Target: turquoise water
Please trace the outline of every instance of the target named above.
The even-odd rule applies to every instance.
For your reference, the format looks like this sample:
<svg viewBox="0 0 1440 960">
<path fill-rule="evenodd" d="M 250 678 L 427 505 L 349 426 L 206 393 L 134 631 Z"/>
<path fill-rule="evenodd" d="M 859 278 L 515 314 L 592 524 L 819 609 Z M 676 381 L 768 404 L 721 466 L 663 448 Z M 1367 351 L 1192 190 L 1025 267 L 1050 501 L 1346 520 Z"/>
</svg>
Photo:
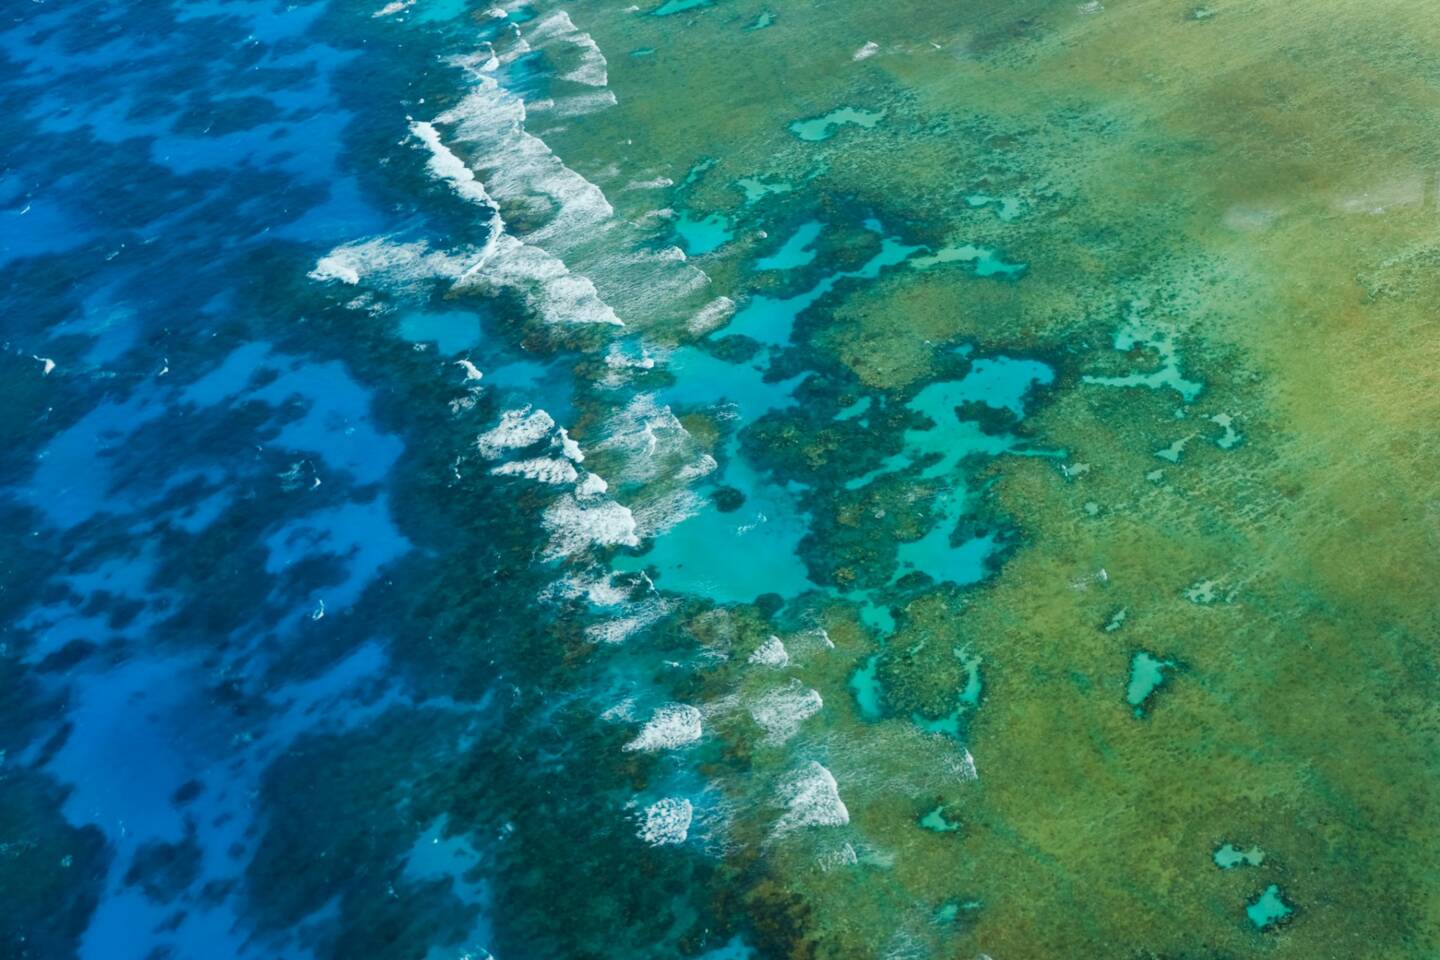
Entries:
<svg viewBox="0 0 1440 960">
<path fill-rule="evenodd" d="M 857 706 L 863 719 L 873 721 L 881 719 L 884 713 L 883 706 L 883 692 L 878 678 L 879 654 L 872 654 L 851 676 L 848 683 L 854 695 Z"/>
<path fill-rule="evenodd" d="M 771 254 L 757 260 L 754 265 L 756 270 L 786 270 L 806 266 L 813 262 L 818 254 L 813 248 L 813 244 L 823 230 L 823 224 L 818 221 L 808 221 L 797 228 L 781 247 Z M 750 195 L 747 190 L 747 200 Z"/>
<path fill-rule="evenodd" d="M 447 356 L 461 354 L 476 347 L 481 341 L 480 321 L 473 313 L 459 312 L 416 312 L 404 314 L 399 323 L 399 335 L 406 340 L 418 343 L 434 343 L 440 353 Z"/>
<path fill-rule="evenodd" d="M 998 546 L 994 534 L 973 537 L 957 545 L 952 543 L 954 526 L 964 511 L 961 505 L 947 505 L 955 501 L 952 497 L 941 512 L 941 520 L 920 540 L 899 543 L 897 550 L 898 565 L 891 583 L 912 572 L 922 572 L 935 581 L 963 585 L 977 583 L 985 579 L 989 571 L 988 562 Z"/>
<path fill-rule="evenodd" d="M 962 829 L 962 825 L 947 819 L 944 814 L 945 808 L 942 804 L 936 807 L 925 814 L 919 819 L 919 824 L 922 828 L 935 833 L 942 833 L 957 832 Z"/>
<path fill-rule="evenodd" d="M 718 213 L 709 214 L 697 219 L 688 212 L 681 212 L 675 223 L 675 230 L 679 238 L 682 248 L 688 255 L 701 256 L 718 250 L 733 239 L 734 231 L 728 218 Z"/>
<path fill-rule="evenodd" d="M 1131 660 L 1129 678 L 1126 689 L 1126 701 L 1132 708 L 1138 718 L 1146 715 L 1151 698 L 1169 679 L 1166 672 L 1173 670 L 1176 665 L 1173 661 L 1157 657 L 1147 652 L 1142 651 L 1134 654 Z"/>
<path fill-rule="evenodd" d="M 973 456 L 995 456 L 1016 448 L 1016 439 L 1011 435 L 989 433 L 975 420 L 963 418 L 957 410 L 965 404 L 975 403 L 1024 416 L 1024 400 L 1032 388 L 1053 382 L 1053 371 L 1038 361 L 997 358 L 975 361 L 970 373 L 962 380 L 933 383 L 925 387 L 907 404 L 908 408 L 925 416 L 933 425 L 928 428 L 905 431 L 905 449 L 871 472 L 846 482 L 847 489 L 860 489 L 880 476 L 923 462 L 929 464 L 919 473 L 922 480 L 949 476 L 965 458 Z"/>
<path fill-rule="evenodd" d="M 932 254 L 915 258 L 911 265 L 915 269 L 923 271 L 951 263 L 961 263 L 970 265 L 976 276 L 1015 279 L 1023 275 L 1027 269 L 1027 264 L 1007 261 L 994 249 L 967 244 L 943 247 Z"/>
<path fill-rule="evenodd" d="M 699 8 L 711 6 L 715 0 L 669 0 L 654 10 L 652 16 L 667 16 Z"/>
<path fill-rule="evenodd" d="M 1294 913 L 1294 907 L 1284 900 L 1277 884 L 1270 884 L 1260 895 L 1245 908 L 1246 915 L 1257 930 L 1265 930 L 1283 922 Z"/>
<path fill-rule="evenodd" d="M 1002 221 L 1007 223 L 1018 219 L 1023 209 L 1019 200 L 1013 197 L 997 197 L 982 193 L 977 193 L 965 196 L 965 203 L 972 208 L 992 207 L 997 217 Z"/>
<path fill-rule="evenodd" d="M 1226 843 L 1216 849 L 1212 858 L 1217 867 L 1228 870 L 1240 866 L 1259 866 L 1265 860 L 1265 852 L 1257 846 L 1253 846 L 1247 849 L 1240 848 L 1230 843 Z"/>
<path fill-rule="evenodd" d="M 886 110 L 877 111 L 848 107 L 840 107 L 821 116 L 793 121 L 789 126 L 790 131 L 803 141 L 816 142 L 827 140 L 843 127 L 852 125 L 867 129 L 875 127 L 885 116 Z"/>
<path fill-rule="evenodd" d="M 788 344 L 792 338 L 795 323 L 800 314 L 833 291 L 842 280 L 851 279 L 867 280 L 877 278 L 884 269 L 901 264 L 922 247 L 909 246 L 892 237 L 883 237 L 880 251 L 855 271 L 838 271 L 827 275 L 805 292 L 791 298 L 776 298 L 760 295 L 754 296 L 713 337 L 744 335 L 768 346 L 779 347 Z"/>
<path fill-rule="evenodd" d="M 639 557 L 618 557 L 613 566 L 624 573 L 654 568 L 660 589 L 725 598 L 726 602 L 748 601 L 768 592 L 791 598 L 814 588 L 796 550 L 808 527 L 792 492 L 760 476 L 731 445 L 726 452 L 726 466 L 712 480 L 740 491 L 745 500 L 738 511 L 724 513 L 709 501 L 693 516 L 683 520 L 655 542 L 653 550 Z M 685 347 L 670 357 L 669 369 L 677 376 L 675 384 L 658 392 L 659 400 L 676 409 L 723 408 L 738 430 L 768 411 L 782 409 L 794 403 L 792 394 L 804 374 L 782 382 L 766 381 L 764 371 L 746 364 L 731 364 L 693 347 Z M 735 563 L 737 554 L 750 558 L 747 563 Z"/>
<path fill-rule="evenodd" d="M 723 475 L 723 482 L 744 494 L 744 502 L 738 511 L 722 512 L 709 500 L 694 516 L 680 522 L 655 541 L 652 551 L 636 557 L 622 556 L 613 561 L 613 568 L 624 573 L 653 569 L 655 582 L 663 590 L 713 597 L 722 602 L 746 602 L 771 592 L 790 599 L 814 587 L 796 550 L 809 525 L 798 508 L 793 494 L 756 474 L 742 459 L 734 459 Z"/>
<path fill-rule="evenodd" d="M 746 205 L 752 205 L 759 202 L 767 197 L 783 195 L 791 192 L 795 189 L 794 185 L 781 181 L 771 182 L 763 178 L 753 177 L 743 177 L 735 181 L 734 185 L 742 191 Z"/>
<path fill-rule="evenodd" d="M 795 404 L 794 391 L 808 374 L 802 373 L 784 380 L 769 380 L 765 370 L 747 363 L 732 364 L 696 347 L 682 347 L 670 357 L 668 367 L 676 376 L 675 383 L 659 390 L 657 395 L 662 402 L 678 410 L 717 407 L 734 411 L 736 428 L 743 428 L 767 412 L 782 410 Z"/>
<path fill-rule="evenodd" d="M 1141 387 L 1154 390 L 1172 390 L 1186 403 L 1194 402 L 1204 390 L 1204 383 L 1188 378 L 1183 372 L 1175 333 L 1163 327 L 1145 322 L 1149 303 L 1137 302 L 1127 306 L 1127 322 L 1114 337 L 1113 346 L 1116 351 L 1129 352 L 1138 348 L 1146 348 L 1154 352 L 1161 364 L 1151 371 L 1117 375 L 1097 375 L 1087 374 L 1082 378 L 1083 382 L 1114 387 Z"/>
<path fill-rule="evenodd" d="M 843 409 L 836 414 L 834 419 L 838 421 L 843 421 L 858 418 L 871 408 L 872 398 L 868 396 L 862 396 L 861 398 Z"/>
</svg>

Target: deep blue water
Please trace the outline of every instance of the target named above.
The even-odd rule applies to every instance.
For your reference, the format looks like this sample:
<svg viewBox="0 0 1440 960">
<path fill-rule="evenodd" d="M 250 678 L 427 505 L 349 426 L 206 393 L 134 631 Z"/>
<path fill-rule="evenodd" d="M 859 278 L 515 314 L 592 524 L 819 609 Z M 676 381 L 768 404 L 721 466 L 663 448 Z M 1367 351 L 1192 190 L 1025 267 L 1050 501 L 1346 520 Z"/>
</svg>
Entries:
<svg viewBox="0 0 1440 960">
<path fill-rule="evenodd" d="M 568 417 L 570 387 L 554 356 L 528 356 L 500 332 L 498 312 L 463 309 L 459 331 L 442 330 L 457 311 L 417 304 L 411 317 L 355 309 L 305 275 L 334 245 L 377 234 L 434 242 L 477 230 L 420 190 L 423 158 L 401 140 L 417 100 L 454 98 L 454 71 L 437 67 L 441 54 L 459 52 L 458 5 L 398 30 L 342 6 L 262 2 L 12 5 L 0 36 L 5 163 L 0 183 L 6 425 L 3 683 L 0 711 L 0 818 L 9 859 L 0 875 L 0 954 L 17 957 L 482 956 L 511 942 L 510 956 L 564 956 L 643 891 L 608 871 L 648 852 L 629 827 L 593 829 L 610 776 L 588 768 L 595 733 L 573 733 L 566 705 L 548 702 L 539 645 L 563 648 L 545 617 L 504 610 L 545 586 L 524 559 L 537 549 L 539 503 L 515 495 L 516 482 L 453 466 L 514 393 Z M 591 904 L 562 931 L 545 919 L 563 890 Z M 464 352 L 489 376 L 478 394 L 452 359 Z M 641 929 L 640 942 L 663 943 L 664 930 Z"/>
</svg>

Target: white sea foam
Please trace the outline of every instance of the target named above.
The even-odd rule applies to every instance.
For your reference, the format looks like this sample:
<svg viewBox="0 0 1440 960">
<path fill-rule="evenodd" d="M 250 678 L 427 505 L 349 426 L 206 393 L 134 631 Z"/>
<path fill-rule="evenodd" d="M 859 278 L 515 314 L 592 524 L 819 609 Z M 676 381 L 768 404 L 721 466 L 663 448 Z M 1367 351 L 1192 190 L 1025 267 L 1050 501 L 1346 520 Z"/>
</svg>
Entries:
<svg viewBox="0 0 1440 960">
<path fill-rule="evenodd" d="M 682 468 L 677 474 L 677 478 L 685 481 L 701 478 L 708 475 L 718 468 L 718 463 L 712 455 L 702 453 L 696 460 Z"/>
<path fill-rule="evenodd" d="M 493 199 L 471 169 L 452 151 L 444 145 L 438 132 L 431 123 L 420 121 L 410 123 L 410 130 L 430 151 L 427 167 L 432 175 L 447 182 L 463 198 L 491 209 L 498 218 L 498 208 Z"/>
<path fill-rule="evenodd" d="M 566 458 L 577 463 L 583 462 L 585 458 L 582 450 L 577 442 L 570 438 L 565 428 L 560 427 L 552 441 L 552 445 L 558 448 Z"/>
<path fill-rule="evenodd" d="M 637 345 L 612 342 L 605 358 L 607 372 L 601 382 L 604 386 L 612 388 L 624 385 L 635 371 L 645 372 L 656 367 L 656 360 L 643 344 Z M 633 355 L 632 350 L 639 348 L 639 356 Z"/>
<path fill-rule="evenodd" d="M 699 456 L 693 440 L 668 405 L 660 405 L 653 394 L 637 394 L 619 411 L 610 417 L 605 426 L 605 437 L 595 448 L 624 453 L 622 471 L 615 479 L 628 483 L 648 482 L 695 462 Z"/>
<path fill-rule="evenodd" d="M 587 639 L 594 643 L 614 644 L 623 642 L 638 631 L 654 623 L 670 612 L 671 606 L 667 601 L 651 600 L 646 602 L 630 606 L 628 615 L 618 617 L 591 625 L 585 630 Z"/>
<path fill-rule="evenodd" d="M 786 641 L 787 652 L 793 662 L 802 663 L 812 657 L 824 654 L 834 649 L 834 644 L 823 627 L 816 626 L 790 636 Z"/>
<path fill-rule="evenodd" d="M 578 483 L 575 490 L 576 496 L 582 500 L 589 501 L 604 495 L 608 490 L 608 485 L 606 481 L 597 475 L 587 473 Z"/>
<path fill-rule="evenodd" d="M 771 635 L 750 655 L 747 662 L 779 669 L 789 665 L 789 656 L 784 644 L 778 636 Z"/>
<path fill-rule="evenodd" d="M 704 497 L 690 489 L 679 489 L 633 503 L 631 509 L 636 525 L 637 535 L 643 538 L 651 538 L 661 535 L 702 510 L 706 502 Z"/>
<path fill-rule="evenodd" d="M 567 459 L 541 457 L 505 463 L 492 469 L 492 474 L 510 476 L 519 476 L 547 484 L 563 484 L 574 483 L 578 478 L 578 474 L 573 464 Z"/>
<path fill-rule="evenodd" d="M 557 77 L 561 79 L 589 86 L 602 87 L 607 85 L 607 61 L 598 45 L 589 34 L 579 30 L 570 18 L 568 13 L 562 10 L 537 20 L 526 28 L 526 38 L 533 48 L 542 49 L 560 42 L 573 48 L 578 65 Z"/>
<path fill-rule="evenodd" d="M 611 307 L 602 300 L 593 283 L 586 277 L 573 273 L 562 260 L 539 247 L 522 241 L 507 233 L 496 233 L 487 244 L 488 255 L 460 277 L 457 286 L 487 286 L 518 291 L 538 316 L 551 323 L 602 324 L 623 326 L 623 322 Z"/>
<path fill-rule="evenodd" d="M 569 231 L 602 229 L 614 214 L 601 189 L 562 163 L 542 140 L 524 130 L 526 106 L 522 100 L 505 90 L 493 76 L 472 73 L 476 81 L 470 93 L 452 108 L 436 117 L 434 123 L 453 129 L 453 137 L 467 145 L 475 165 L 490 172 L 486 184 L 491 193 L 550 214 L 552 220 L 527 238 L 541 244 L 547 238 L 579 239 Z M 472 66 L 468 61 L 460 60 L 461 66 Z"/>
<path fill-rule="evenodd" d="M 658 846 L 683 843 L 687 838 L 693 818 L 693 806 L 689 800 L 682 798 L 664 798 L 646 807 L 642 814 L 640 825 L 637 833 L 640 838 L 653 846 Z"/>
<path fill-rule="evenodd" d="M 550 505 L 544 513 L 543 522 L 550 535 L 550 541 L 545 552 L 546 559 L 558 559 L 571 556 L 592 546 L 639 545 L 634 516 L 629 509 L 611 500 L 601 500 L 583 503 L 574 496 L 566 494 Z"/>
<path fill-rule="evenodd" d="M 663 176 L 647 180 L 633 180 L 626 184 L 623 189 L 627 191 L 662 189 L 670 187 L 674 185 L 673 179 Z"/>
<path fill-rule="evenodd" d="M 723 326 L 733 314 L 735 310 L 735 304 L 730 298 L 722 296 L 714 299 L 704 306 L 687 324 L 687 332 L 698 336 L 708 333 Z"/>
<path fill-rule="evenodd" d="M 469 92 L 453 107 L 431 121 L 447 143 L 462 143 L 471 167 L 489 194 L 510 209 L 525 210 L 524 221 L 538 225 L 519 232 L 525 245 L 545 251 L 586 284 L 595 301 L 624 307 L 592 318 L 618 323 L 620 314 L 654 320 L 672 317 L 677 309 L 687 309 L 678 301 L 709 284 L 706 275 L 674 258 L 673 253 L 658 254 L 640 249 L 645 236 L 614 216 L 614 211 L 600 188 L 562 163 L 542 140 L 525 130 L 527 110 L 538 109 L 505 89 L 500 80 L 483 69 L 492 56 L 487 52 L 449 61 L 469 71 L 473 81 Z M 592 42 L 558 14 L 546 20 L 536 41 L 536 27 L 529 28 L 532 40 L 552 47 L 564 37 L 583 64 L 567 74 L 573 82 L 600 81 L 602 59 L 589 52 Z M 593 85 L 590 92 L 559 98 L 551 109 L 557 113 L 585 112 L 613 101 L 610 91 Z M 495 268 L 489 263 L 478 278 L 484 280 Z M 533 255 L 525 267 L 536 268 Z"/>
<path fill-rule="evenodd" d="M 953 770 L 961 780 L 978 780 L 978 772 L 975 761 L 968 749 L 962 749 L 961 755 L 953 762 Z"/>
<path fill-rule="evenodd" d="M 671 749 L 697 741 L 702 736 L 702 713 L 695 707 L 687 704 L 671 703 L 657 708 L 637 736 L 622 748 L 627 751 L 653 751 Z"/>
<path fill-rule="evenodd" d="M 554 420 L 543 410 L 532 410 L 531 406 L 527 405 L 517 409 L 506 411 L 502 414 L 499 424 L 476 439 L 477 447 L 481 455 L 491 459 L 498 458 L 511 450 L 527 448 L 545 438 L 555 426 Z"/>
<path fill-rule="evenodd" d="M 817 863 L 822 871 L 826 871 L 856 865 L 860 861 L 857 852 L 851 843 L 845 842 L 837 849 L 821 854 L 817 859 Z"/>
<path fill-rule="evenodd" d="M 557 117 L 569 117 L 582 116 L 615 106 L 618 102 L 613 92 L 608 89 L 541 101 L 527 103 L 529 110 L 534 113 L 545 113 Z"/>
<path fill-rule="evenodd" d="M 612 722 L 634 722 L 638 717 L 636 710 L 636 702 L 634 697 L 627 697 L 601 713 L 600 719 Z"/>
<path fill-rule="evenodd" d="M 464 372 L 466 381 L 477 381 L 483 379 L 483 373 L 473 362 L 468 359 L 462 359 L 454 362 L 456 366 L 460 366 Z"/>
<path fill-rule="evenodd" d="M 839 826 L 849 823 L 848 810 L 839 795 L 837 783 L 829 770 L 816 761 L 810 761 L 788 774 L 779 785 L 778 798 L 787 810 L 775 824 L 773 835 L 778 837 L 798 828 L 817 826 Z"/>
<path fill-rule="evenodd" d="M 611 343 L 605 358 L 606 366 L 611 369 L 632 369 L 649 370 L 654 368 L 655 360 L 643 345 L 639 346 L 640 353 L 639 357 L 633 356 L 626 352 L 626 347 L 620 343 Z"/>
<path fill-rule="evenodd" d="M 355 286 L 363 281 L 401 292 L 415 289 L 426 282 L 440 279 L 456 281 L 481 257 L 480 251 L 468 248 L 454 253 L 433 250 L 423 241 L 403 243 L 380 237 L 338 246 L 320 260 L 307 276 L 321 282 L 336 281 Z"/>
<path fill-rule="evenodd" d="M 879 45 L 873 41 L 869 41 L 855 51 L 852 57 L 853 61 L 861 61 L 873 56 L 879 52 Z"/>
<path fill-rule="evenodd" d="M 628 601 L 633 589 L 632 584 L 616 582 L 616 575 L 597 565 L 584 573 L 564 577 L 552 583 L 542 594 L 542 600 L 582 599 L 591 606 L 602 608 L 620 606 Z"/>
<path fill-rule="evenodd" d="M 621 321 L 611 308 L 601 300 L 592 283 L 587 279 L 573 274 L 563 261 L 537 246 L 528 244 L 508 233 L 498 205 L 474 172 L 443 142 L 434 124 L 419 121 L 411 123 L 411 131 L 430 151 L 427 167 L 436 178 L 449 184 L 459 196 L 489 210 L 491 234 L 479 255 L 455 280 L 457 285 L 489 286 L 517 291 L 538 316 L 550 323 L 599 323 L 620 325 Z"/>
<path fill-rule="evenodd" d="M 804 721 L 819 712 L 823 706 L 823 699 L 818 692 L 807 687 L 798 680 L 792 680 L 788 685 L 765 692 L 750 704 L 750 712 L 755 721 L 766 731 L 765 742 L 772 745 L 786 742 L 797 732 Z"/>
</svg>

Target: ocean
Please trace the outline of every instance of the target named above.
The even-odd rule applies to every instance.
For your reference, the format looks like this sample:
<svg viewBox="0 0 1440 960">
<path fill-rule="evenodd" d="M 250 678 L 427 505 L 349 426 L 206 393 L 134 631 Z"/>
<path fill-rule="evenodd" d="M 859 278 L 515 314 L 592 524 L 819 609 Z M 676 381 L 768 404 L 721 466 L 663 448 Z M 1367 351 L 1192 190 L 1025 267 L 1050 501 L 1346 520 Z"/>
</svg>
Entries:
<svg viewBox="0 0 1440 960">
<path fill-rule="evenodd" d="M 966 3 L 726 0 L 485 4 L 468 0 L 13 0 L 0 24 L 0 400 L 5 411 L 0 483 L 0 957 L 92 960 L 746 958 L 1430 958 L 1440 953 L 1436 639 L 1440 639 L 1440 272 L 1440 23 L 1424 3 L 974 0 Z"/>
</svg>

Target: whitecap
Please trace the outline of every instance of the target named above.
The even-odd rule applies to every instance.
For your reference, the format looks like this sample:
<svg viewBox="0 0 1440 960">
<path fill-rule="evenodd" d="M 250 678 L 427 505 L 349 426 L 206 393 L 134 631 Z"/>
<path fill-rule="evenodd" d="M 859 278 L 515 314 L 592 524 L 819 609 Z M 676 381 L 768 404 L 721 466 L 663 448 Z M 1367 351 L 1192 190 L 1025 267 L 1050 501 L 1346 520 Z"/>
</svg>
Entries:
<svg viewBox="0 0 1440 960">
<path fill-rule="evenodd" d="M 457 287 L 473 286 L 509 289 L 518 292 L 537 316 L 550 323 L 625 325 L 613 309 L 603 301 L 594 285 L 588 278 L 573 273 L 561 259 L 532 244 L 526 243 L 507 233 L 498 232 L 487 243 L 487 254 L 457 279 Z"/>
<path fill-rule="evenodd" d="M 784 644 L 778 636 L 771 635 L 750 655 L 747 662 L 774 668 L 783 668 L 789 664 L 789 656 Z"/>
<path fill-rule="evenodd" d="M 433 124 L 419 121 L 411 123 L 411 130 L 431 153 L 426 166 L 434 176 L 450 185 L 460 197 L 489 210 L 491 235 L 477 257 L 455 279 L 457 286 L 489 286 L 517 291 L 537 315 L 551 323 L 596 323 L 623 325 L 612 309 L 601 300 L 593 284 L 588 279 L 573 274 L 559 258 L 508 233 L 497 203 L 470 167 L 445 145 Z"/>
<path fill-rule="evenodd" d="M 606 90 L 599 91 L 528 103 L 531 112 L 546 113 L 556 117 L 569 117 L 582 116 L 615 106 L 618 102 L 613 92 Z"/>
<path fill-rule="evenodd" d="M 786 776 L 779 786 L 777 796 L 787 810 L 777 822 L 772 835 L 777 837 L 798 828 L 817 826 L 837 826 L 849 824 L 849 813 L 838 792 L 838 784 L 828 769 L 815 761 L 809 761 Z"/>
<path fill-rule="evenodd" d="M 626 406 L 609 418 L 604 427 L 605 438 L 594 448 L 623 454 L 623 460 L 617 480 L 624 483 L 644 483 L 666 474 L 671 475 L 685 466 L 693 464 L 704 454 L 698 453 L 693 439 L 668 405 L 659 404 L 655 395 L 646 393 L 634 396 Z"/>
<path fill-rule="evenodd" d="M 635 710 L 636 702 L 634 697 L 627 697 L 601 713 L 600 719 L 613 722 L 632 722 L 638 718 Z"/>
<path fill-rule="evenodd" d="M 974 758 L 968 749 L 962 749 L 961 755 L 952 762 L 952 769 L 961 780 L 973 781 L 978 779 L 978 772 Z"/>
<path fill-rule="evenodd" d="M 708 454 L 702 454 L 698 459 L 682 468 L 677 474 L 677 478 L 685 481 L 701 478 L 710 474 L 718 468 L 718 463 L 714 457 Z"/>
<path fill-rule="evenodd" d="M 564 80 L 588 86 L 602 87 L 607 85 L 607 61 L 598 45 L 591 35 L 578 29 L 563 9 L 538 20 L 526 28 L 526 37 L 532 48 L 541 48 L 559 42 L 571 46 L 576 52 L 578 65 L 558 75 L 558 79 Z"/>
<path fill-rule="evenodd" d="M 334 281 L 356 286 L 363 280 L 397 291 L 412 290 L 425 282 L 438 279 L 457 280 L 481 257 L 481 252 L 468 248 L 457 253 L 431 250 L 425 241 L 401 243 L 380 237 L 339 246 L 320 259 L 308 275 L 312 279 L 323 282 Z"/>
<path fill-rule="evenodd" d="M 608 490 L 608 484 L 604 479 L 594 474 L 587 473 L 577 484 L 575 492 L 578 497 L 583 500 L 592 500 L 605 494 Z"/>
<path fill-rule="evenodd" d="M 427 167 L 434 176 L 448 183 L 461 197 L 491 209 L 498 218 L 498 208 L 493 199 L 471 169 L 452 151 L 444 145 L 437 130 L 431 123 L 420 121 L 411 122 L 410 130 L 430 151 Z"/>
<path fill-rule="evenodd" d="M 492 469 L 492 474 L 508 476 L 519 476 L 547 484 L 561 484 L 574 483 L 579 475 L 570 460 L 542 457 L 505 463 Z"/>
<path fill-rule="evenodd" d="M 564 495 L 547 508 L 543 516 L 543 524 L 550 534 L 550 540 L 545 552 L 546 559 L 558 559 L 573 555 L 592 546 L 639 546 L 635 518 L 628 508 L 611 500 L 602 500 L 592 503 L 582 503 L 572 495 Z"/>
<path fill-rule="evenodd" d="M 614 582 L 616 575 L 597 566 L 585 574 L 568 576 L 554 582 L 542 593 L 542 599 L 550 600 L 563 599 L 582 599 L 591 606 L 604 608 L 618 606 L 627 602 L 633 589 L 631 584 Z"/>
<path fill-rule="evenodd" d="M 702 736 L 702 713 L 695 707 L 687 704 L 671 703 L 657 708 L 637 736 L 622 748 L 627 751 L 653 751 L 671 749 L 697 741 Z"/>
<path fill-rule="evenodd" d="M 623 642 L 638 631 L 658 621 L 670 611 L 672 605 L 662 600 L 652 600 L 644 603 L 632 605 L 628 615 L 618 617 L 588 626 L 585 631 L 587 639 L 594 643 L 615 644 Z"/>
<path fill-rule="evenodd" d="M 764 742 L 774 745 L 786 742 L 797 732 L 804 721 L 819 712 L 823 706 L 823 699 L 818 692 L 807 687 L 798 680 L 792 680 L 788 685 L 768 691 L 752 702 L 749 709 L 753 718 L 766 732 Z"/>
<path fill-rule="evenodd" d="M 497 458 L 512 450 L 531 446 L 546 437 L 555 426 L 554 420 L 543 410 L 532 410 L 530 404 L 520 408 L 504 412 L 498 425 L 477 438 L 476 444 L 481 456 L 492 459 Z"/>
<path fill-rule="evenodd" d="M 577 463 L 584 461 L 585 457 L 578 443 L 571 438 L 565 428 L 560 428 L 552 441 L 552 446 L 558 447 L 566 458 Z"/>
<path fill-rule="evenodd" d="M 564 164 L 541 139 L 525 130 L 527 110 L 537 109 L 503 87 L 498 79 L 481 70 L 481 58 L 472 55 L 448 61 L 469 71 L 474 82 L 461 101 L 432 120 L 448 142 L 464 143 L 464 155 L 490 195 L 510 209 L 525 210 L 524 221 L 537 226 L 520 231 L 525 245 L 545 251 L 586 283 L 596 301 L 622 306 L 627 321 L 636 313 L 645 322 L 670 318 L 681 308 L 676 301 L 709 284 L 707 276 L 687 264 L 647 251 L 635 252 L 646 238 L 614 216 L 614 210 L 599 187 Z M 550 108 L 558 113 L 584 112 L 609 103 L 613 98 L 608 89 L 559 98 Z M 617 312 L 602 316 L 607 322 L 620 323 Z M 563 34 L 566 21 L 555 20 L 554 28 Z M 536 267 L 534 256 L 520 266 Z M 484 274 L 495 268 L 489 263 Z"/>
<path fill-rule="evenodd" d="M 663 189 L 668 188 L 674 185 L 673 179 L 664 176 L 646 180 L 632 180 L 622 188 L 626 191 Z"/>
<path fill-rule="evenodd" d="M 725 324 L 735 311 L 735 302 L 728 297 L 720 296 L 705 305 L 687 324 L 686 328 L 689 333 L 699 336 L 719 328 Z"/>
<path fill-rule="evenodd" d="M 644 808 L 637 834 L 641 839 L 653 846 L 658 846 L 683 843 L 687 838 L 693 818 L 693 806 L 689 800 L 682 798 L 664 798 Z"/>
<path fill-rule="evenodd" d="M 660 496 L 644 500 L 632 505 L 632 514 L 635 520 L 637 535 L 643 538 L 653 538 L 663 534 L 685 520 L 699 513 L 707 503 L 704 497 L 690 489 L 678 489 Z"/>
</svg>

